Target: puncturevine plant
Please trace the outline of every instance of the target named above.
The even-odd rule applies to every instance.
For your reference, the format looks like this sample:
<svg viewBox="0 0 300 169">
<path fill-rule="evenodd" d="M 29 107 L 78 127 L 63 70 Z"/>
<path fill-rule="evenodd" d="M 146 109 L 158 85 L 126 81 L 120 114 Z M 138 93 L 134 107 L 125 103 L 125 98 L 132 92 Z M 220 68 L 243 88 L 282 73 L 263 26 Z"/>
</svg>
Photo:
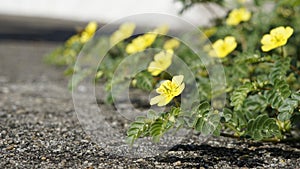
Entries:
<svg viewBox="0 0 300 169">
<path fill-rule="evenodd" d="M 147 52 L 152 61 L 148 63 L 148 68 L 135 75 L 127 75 L 132 80 L 131 87 L 140 89 L 145 92 L 155 90 L 156 94 L 150 101 L 148 105 L 167 106 L 166 112 L 157 112 L 151 109 L 146 116 L 136 118 L 131 124 L 127 131 L 128 144 L 133 144 L 135 140 L 141 137 L 152 137 L 154 141 L 158 141 L 170 129 L 185 127 L 203 134 L 210 134 L 261 141 L 271 141 L 276 142 L 298 140 L 300 127 L 300 51 L 299 47 L 300 41 L 300 0 L 283 0 L 271 1 L 255 0 L 250 2 L 239 0 L 229 2 L 210 0 L 177 0 L 183 4 L 183 8 L 181 12 L 198 3 L 202 3 L 210 12 L 215 13 L 209 6 L 213 3 L 222 6 L 227 15 L 223 17 L 215 17 L 211 22 L 211 27 L 199 27 L 213 44 L 201 48 L 211 58 L 220 60 L 224 68 L 226 81 L 225 89 L 212 94 L 211 83 L 207 69 L 215 63 L 205 66 L 191 50 L 177 39 L 164 36 L 168 30 L 167 26 L 160 26 L 146 33 L 132 37 L 136 27 L 135 23 L 124 23 L 112 35 L 99 37 L 98 44 L 109 44 L 112 48 L 103 60 L 101 65 L 97 69 L 96 80 L 104 79 L 107 92 L 108 92 L 107 103 L 111 102 L 111 94 L 112 80 L 114 72 L 124 57 L 141 52 L 150 47 L 164 49 L 156 53 Z M 76 57 L 82 48 L 95 32 L 97 27 L 97 23 L 91 22 L 84 30 L 73 36 L 61 47 L 46 57 L 49 62 L 69 66 L 65 73 L 70 74 L 75 72 L 79 73 L 78 81 L 91 72 L 74 66 Z M 186 90 L 188 85 L 183 74 L 169 75 L 166 70 L 172 65 L 174 55 L 178 56 L 190 67 L 196 81 L 199 94 L 198 103 L 189 110 L 182 109 L 179 99 L 180 94 Z M 220 94 L 226 94 L 225 106 L 220 109 L 216 106 L 211 106 L 210 101 Z M 122 79 L 118 79 L 116 83 L 122 83 Z M 199 41 L 204 40 L 199 36 Z"/>
</svg>

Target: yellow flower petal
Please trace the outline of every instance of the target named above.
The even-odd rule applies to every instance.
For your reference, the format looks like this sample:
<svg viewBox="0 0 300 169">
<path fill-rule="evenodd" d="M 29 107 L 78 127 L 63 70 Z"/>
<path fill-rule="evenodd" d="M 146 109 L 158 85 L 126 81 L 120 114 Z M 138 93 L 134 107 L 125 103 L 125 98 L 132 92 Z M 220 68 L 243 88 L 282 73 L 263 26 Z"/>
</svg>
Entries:
<svg viewBox="0 0 300 169">
<path fill-rule="evenodd" d="M 164 100 L 164 97 L 160 95 L 159 95 L 155 97 L 150 100 L 150 105 L 152 105 L 157 104 L 163 100 Z"/>
<path fill-rule="evenodd" d="M 82 43 L 85 43 L 90 40 L 92 36 L 86 32 L 82 32 L 80 39 L 81 44 Z"/>
<path fill-rule="evenodd" d="M 176 84 L 178 86 L 180 86 L 182 84 L 184 76 L 182 75 L 177 75 L 179 76 L 175 76 L 172 78 L 172 82 Z"/>
<path fill-rule="evenodd" d="M 174 93 L 174 96 L 177 96 L 181 94 L 185 87 L 185 84 L 184 83 L 180 85 Z"/>
<path fill-rule="evenodd" d="M 203 40 L 204 40 L 211 37 L 213 35 L 217 32 L 217 28 L 215 27 L 209 27 L 211 28 L 207 28 L 203 30 L 203 34 L 205 35 L 201 35 L 200 39 Z"/>
<path fill-rule="evenodd" d="M 292 29 L 294 28 L 292 28 L 288 26 L 287 26 L 285 30 L 286 36 L 288 38 L 292 35 L 294 30 Z"/>
<path fill-rule="evenodd" d="M 262 50 L 265 51 L 269 51 L 274 48 L 276 48 L 276 46 L 274 46 L 273 42 L 272 44 L 272 39 L 271 35 L 267 34 L 266 36 L 265 34 L 261 40 L 261 43 L 264 44 L 266 44 L 262 46 Z"/>
<path fill-rule="evenodd" d="M 131 54 L 132 53 L 136 53 L 137 51 L 134 45 L 130 44 L 128 45 L 127 45 L 125 50 L 126 50 L 127 53 Z"/>
<path fill-rule="evenodd" d="M 171 39 L 166 41 L 164 44 L 163 48 L 166 50 L 170 50 L 171 49 L 172 50 L 179 47 L 180 43 L 177 39 L 173 38 Z"/>
<path fill-rule="evenodd" d="M 157 36 L 157 34 L 151 33 L 146 33 L 148 34 L 144 34 L 143 37 L 143 38 L 145 42 L 145 46 L 147 46 L 147 47 L 151 45 L 155 40 Z"/>
<path fill-rule="evenodd" d="M 168 50 L 166 51 L 162 51 L 155 55 L 154 57 L 154 61 L 151 62 L 148 67 L 148 71 L 154 76 L 156 76 L 161 73 L 161 72 L 165 70 L 170 66 L 172 62 L 173 52 L 172 50 Z"/>
<path fill-rule="evenodd" d="M 165 97 L 165 98 L 161 100 L 158 104 L 158 106 L 164 106 L 170 102 L 173 98 L 174 97 Z"/>
<path fill-rule="evenodd" d="M 96 22 L 92 21 L 94 22 L 89 22 L 85 29 L 85 33 L 86 32 L 89 34 L 94 34 L 97 29 L 98 26 Z"/>
<path fill-rule="evenodd" d="M 159 75 L 162 71 L 165 71 L 159 67 L 161 67 L 161 65 L 156 62 L 151 62 L 149 65 L 148 69 L 146 69 L 150 72 L 151 72 L 152 75 L 155 76 Z"/>
<path fill-rule="evenodd" d="M 121 25 L 118 30 L 113 33 L 110 38 L 110 45 L 113 46 L 119 42 L 124 40 L 125 39 L 126 39 L 132 35 L 134 31 L 136 26 L 135 25 L 134 23 L 125 23 Z"/>
</svg>

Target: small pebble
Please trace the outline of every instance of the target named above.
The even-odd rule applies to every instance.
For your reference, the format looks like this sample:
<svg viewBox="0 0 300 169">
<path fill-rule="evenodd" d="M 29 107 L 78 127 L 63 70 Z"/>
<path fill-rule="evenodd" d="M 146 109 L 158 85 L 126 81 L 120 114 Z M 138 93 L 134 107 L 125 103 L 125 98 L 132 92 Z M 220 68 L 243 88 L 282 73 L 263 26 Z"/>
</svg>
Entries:
<svg viewBox="0 0 300 169">
<path fill-rule="evenodd" d="M 14 145 L 9 145 L 11 146 L 6 147 L 6 150 L 13 150 L 14 149 Z"/>
<path fill-rule="evenodd" d="M 137 162 L 145 162 L 145 160 L 141 158 L 136 161 Z"/>
<path fill-rule="evenodd" d="M 174 166 L 178 166 L 181 165 L 181 161 L 178 161 L 174 163 L 173 162 Z"/>
</svg>

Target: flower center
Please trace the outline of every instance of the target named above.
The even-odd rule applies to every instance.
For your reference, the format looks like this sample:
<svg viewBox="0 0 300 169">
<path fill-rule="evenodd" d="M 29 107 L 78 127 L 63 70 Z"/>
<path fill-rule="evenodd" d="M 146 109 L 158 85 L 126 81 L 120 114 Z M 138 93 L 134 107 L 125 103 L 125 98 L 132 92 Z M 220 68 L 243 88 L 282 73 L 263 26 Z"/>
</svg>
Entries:
<svg viewBox="0 0 300 169">
<path fill-rule="evenodd" d="M 272 41 L 275 43 L 283 43 L 281 42 L 285 41 L 284 35 L 282 34 L 275 34 L 277 35 L 273 36 Z"/>
<path fill-rule="evenodd" d="M 160 92 L 164 95 L 168 97 L 174 97 L 175 94 L 177 90 L 178 86 L 170 81 L 167 82 L 167 83 L 163 85 Z"/>
</svg>

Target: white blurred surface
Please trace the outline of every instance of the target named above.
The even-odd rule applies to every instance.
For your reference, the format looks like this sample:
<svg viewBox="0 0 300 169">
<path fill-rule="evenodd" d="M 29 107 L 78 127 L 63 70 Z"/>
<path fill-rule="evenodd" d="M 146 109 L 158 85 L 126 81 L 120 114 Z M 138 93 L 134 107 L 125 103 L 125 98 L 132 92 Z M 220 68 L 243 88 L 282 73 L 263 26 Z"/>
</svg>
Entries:
<svg viewBox="0 0 300 169">
<path fill-rule="evenodd" d="M 0 14 L 27 16 L 65 19 L 79 21 L 87 21 L 94 20 L 103 23 L 108 23 L 127 16 L 144 13 L 160 13 L 177 16 L 186 20 L 195 25 L 204 25 L 209 23 L 209 19 L 214 16 L 204 7 L 199 5 L 192 8 L 187 12 L 180 16 L 178 15 L 178 11 L 182 8 L 180 3 L 174 3 L 174 0 L 0 0 Z M 155 20 L 160 18 L 156 18 L 151 21 L 139 20 L 138 23 L 150 26 L 155 26 Z M 223 15 L 225 11 L 221 11 L 220 8 L 214 7 L 213 8 L 217 14 Z M 179 25 L 174 22 L 173 27 L 184 27 L 184 25 Z"/>
</svg>

